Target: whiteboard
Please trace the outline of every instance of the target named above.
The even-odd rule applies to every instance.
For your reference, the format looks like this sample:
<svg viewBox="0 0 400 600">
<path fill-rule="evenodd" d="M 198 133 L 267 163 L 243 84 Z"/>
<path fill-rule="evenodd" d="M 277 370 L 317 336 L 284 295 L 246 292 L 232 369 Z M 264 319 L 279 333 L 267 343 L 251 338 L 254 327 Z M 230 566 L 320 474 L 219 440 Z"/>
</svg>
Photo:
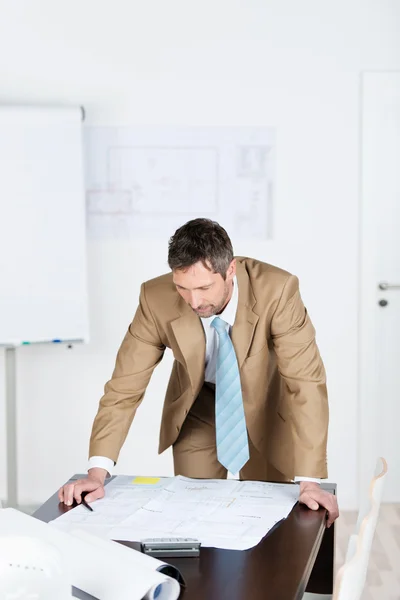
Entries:
<svg viewBox="0 0 400 600">
<path fill-rule="evenodd" d="M 80 108 L 14 107 L 0 106 L 0 344 L 14 346 L 24 343 L 76 340 L 87 341 L 89 336 L 86 261 L 85 216 L 82 134 L 82 114 Z"/>
</svg>

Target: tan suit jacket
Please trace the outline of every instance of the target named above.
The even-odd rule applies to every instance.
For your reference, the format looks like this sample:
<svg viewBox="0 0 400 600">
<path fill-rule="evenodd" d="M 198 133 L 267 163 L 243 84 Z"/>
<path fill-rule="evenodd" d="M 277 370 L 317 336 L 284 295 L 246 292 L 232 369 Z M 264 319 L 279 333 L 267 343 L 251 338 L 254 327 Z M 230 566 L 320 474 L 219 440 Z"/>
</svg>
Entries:
<svg viewBox="0 0 400 600">
<path fill-rule="evenodd" d="M 239 298 L 236 319 L 232 329 L 232 340 L 239 364 L 246 421 L 249 436 L 255 447 L 263 452 L 270 463 L 289 478 L 294 476 L 327 477 L 326 452 L 328 420 L 328 408 L 324 367 L 315 340 L 315 331 L 300 296 L 297 277 L 271 265 L 249 258 L 237 257 L 237 275 Z M 116 462 L 136 411 L 142 400 L 154 368 L 161 360 L 166 347 L 170 347 L 175 358 L 165 398 L 160 434 L 159 453 L 163 452 L 176 441 L 185 419 L 204 383 L 205 359 L 205 335 L 200 319 L 178 294 L 169 273 L 142 284 L 138 309 L 119 350 L 112 378 L 106 385 L 93 426 L 89 452 L 89 456 L 107 456 Z"/>
</svg>

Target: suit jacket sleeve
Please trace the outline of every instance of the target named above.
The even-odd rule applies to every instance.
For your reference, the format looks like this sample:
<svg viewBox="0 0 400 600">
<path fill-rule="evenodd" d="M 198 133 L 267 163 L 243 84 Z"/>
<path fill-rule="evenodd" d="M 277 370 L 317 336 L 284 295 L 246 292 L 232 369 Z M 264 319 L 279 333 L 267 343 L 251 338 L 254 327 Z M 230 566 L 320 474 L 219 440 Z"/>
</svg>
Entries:
<svg viewBox="0 0 400 600">
<path fill-rule="evenodd" d="M 286 400 L 292 431 L 294 451 L 294 473 L 299 476 L 310 477 L 327 477 L 326 453 L 328 426 L 328 406 L 325 369 L 315 339 L 315 331 L 300 296 L 298 279 L 291 275 L 285 283 L 278 305 L 271 322 L 271 332 L 279 370 L 286 388 Z"/>
<path fill-rule="evenodd" d="M 156 366 L 162 359 L 165 348 L 161 341 L 157 328 L 146 299 L 145 283 L 141 289 L 139 305 L 133 320 L 124 338 L 117 355 L 115 367 L 111 380 L 106 383 L 105 392 L 99 403 L 99 408 L 93 424 L 89 452 L 89 456 L 105 456 L 116 462 L 121 448 L 125 440 L 136 411 L 142 400 L 153 371 Z"/>
</svg>

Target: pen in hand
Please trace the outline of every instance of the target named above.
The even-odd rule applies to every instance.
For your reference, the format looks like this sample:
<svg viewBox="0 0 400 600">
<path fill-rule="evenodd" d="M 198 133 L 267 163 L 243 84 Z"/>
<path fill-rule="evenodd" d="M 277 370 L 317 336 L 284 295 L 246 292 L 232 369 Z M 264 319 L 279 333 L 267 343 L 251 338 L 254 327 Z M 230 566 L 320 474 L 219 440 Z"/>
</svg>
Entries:
<svg viewBox="0 0 400 600">
<path fill-rule="evenodd" d="M 83 492 L 81 495 L 81 504 L 87 508 L 88 510 L 93 512 L 93 508 L 86 502 L 85 497 L 86 496 L 88 492 Z"/>
</svg>

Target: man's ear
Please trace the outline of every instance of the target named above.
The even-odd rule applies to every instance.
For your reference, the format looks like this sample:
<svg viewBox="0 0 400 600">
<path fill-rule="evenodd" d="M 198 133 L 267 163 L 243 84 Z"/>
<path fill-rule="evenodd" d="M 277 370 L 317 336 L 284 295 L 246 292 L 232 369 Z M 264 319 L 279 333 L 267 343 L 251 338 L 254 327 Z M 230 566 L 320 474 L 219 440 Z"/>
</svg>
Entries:
<svg viewBox="0 0 400 600">
<path fill-rule="evenodd" d="M 231 279 L 236 275 L 236 259 L 234 258 L 231 262 L 228 268 L 227 273 L 227 277 Z"/>
</svg>

